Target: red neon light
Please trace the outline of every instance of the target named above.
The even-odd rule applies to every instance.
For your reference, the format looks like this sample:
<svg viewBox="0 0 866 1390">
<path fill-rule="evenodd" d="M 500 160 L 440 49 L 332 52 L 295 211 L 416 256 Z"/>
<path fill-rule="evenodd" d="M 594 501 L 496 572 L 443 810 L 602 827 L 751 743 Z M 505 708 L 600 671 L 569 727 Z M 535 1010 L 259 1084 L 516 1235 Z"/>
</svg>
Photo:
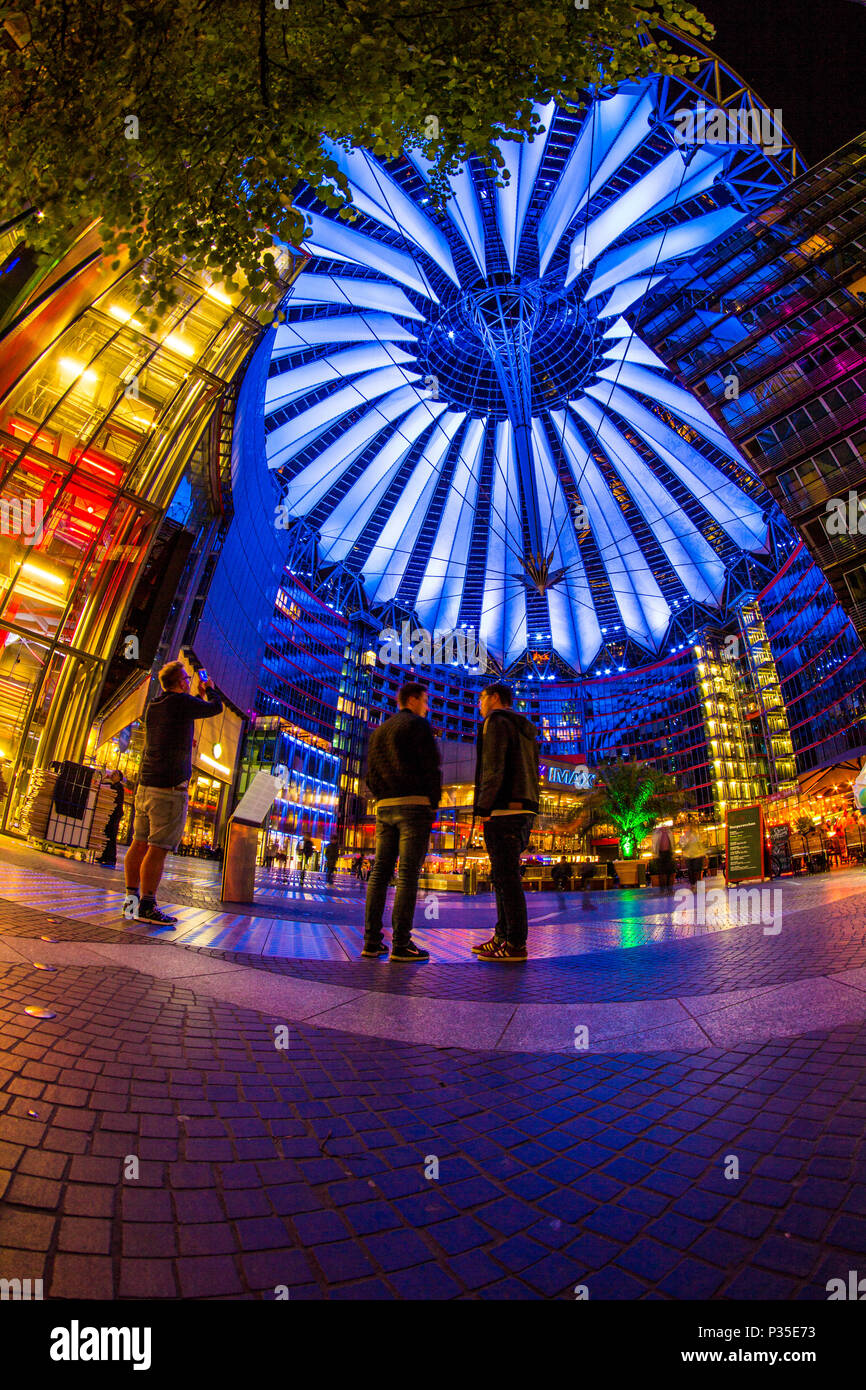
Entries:
<svg viewBox="0 0 866 1390">
<path fill-rule="evenodd" d="M 75 465 L 93 468 L 107 476 L 114 483 L 118 483 L 123 476 L 124 470 L 105 456 L 93 450 L 71 450 L 70 455 L 70 462 Z"/>
</svg>

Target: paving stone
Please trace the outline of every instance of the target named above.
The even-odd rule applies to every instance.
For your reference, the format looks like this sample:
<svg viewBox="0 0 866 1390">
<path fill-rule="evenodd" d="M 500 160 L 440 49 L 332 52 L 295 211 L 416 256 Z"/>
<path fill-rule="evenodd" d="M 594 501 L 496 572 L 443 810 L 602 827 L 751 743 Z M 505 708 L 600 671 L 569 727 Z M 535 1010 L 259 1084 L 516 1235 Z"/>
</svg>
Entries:
<svg viewBox="0 0 866 1390">
<path fill-rule="evenodd" d="M 170 1222 L 146 1222 L 137 1221 L 123 1225 L 123 1254 L 131 1258 L 142 1257 L 169 1258 L 177 1253 L 177 1241 L 174 1225 Z"/>
<path fill-rule="evenodd" d="M 285 1222 L 277 1215 L 263 1218 L 242 1219 L 236 1222 L 235 1226 L 242 1249 L 252 1251 L 280 1248 L 292 1242 Z"/>
<path fill-rule="evenodd" d="M 364 1247 L 374 1262 L 387 1272 L 406 1268 L 420 1264 L 429 1263 L 431 1256 L 431 1247 L 415 1232 L 408 1229 L 386 1233 L 372 1234 L 367 1235 L 364 1241 Z"/>
<path fill-rule="evenodd" d="M 90 1299 L 111 1300 L 114 1295 L 112 1262 L 109 1257 L 96 1255 L 58 1254 L 55 1258 L 50 1287 L 47 1291 L 50 1298 L 69 1299 Z"/>
<path fill-rule="evenodd" d="M 177 1260 L 177 1268 L 182 1298 L 223 1297 L 242 1292 L 243 1288 L 232 1258 L 225 1256 L 212 1256 L 210 1257 L 184 1257 Z"/>
<path fill-rule="evenodd" d="M 659 1291 L 679 1300 L 705 1300 L 715 1296 L 727 1277 L 723 1271 L 693 1259 L 688 1259 L 679 1264 L 659 1281 L 658 1286 Z"/>
<path fill-rule="evenodd" d="M 49 1249 L 57 1220 L 55 1216 L 45 1213 L 17 1211 L 10 1208 L 0 1211 L 0 1248 L 45 1251 Z"/>
<path fill-rule="evenodd" d="M 315 1212 L 298 1214 L 293 1219 L 293 1224 L 300 1240 L 304 1246 L 319 1246 L 328 1241 L 344 1241 L 348 1234 L 346 1226 L 337 1213 L 324 1210 Z"/>
<path fill-rule="evenodd" d="M 84 1254 L 105 1255 L 110 1254 L 111 1244 L 111 1221 L 65 1215 L 60 1225 L 58 1244 L 60 1250 Z"/>
<path fill-rule="evenodd" d="M 451 1274 L 437 1264 L 431 1262 L 423 1265 L 418 1265 L 411 1269 L 398 1271 L 391 1275 L 389 1280 L 396 1290 L 399 1297 L 414 1300 L 445 1300 L 459 1297 L 463 1291 Z"/>
<path fill-rule="evenodd" d="M 171 1195 L 168 1191 L 141 1190 L 128 1186 L 122 1190 L 121 1205 L 123 1220 L 129 1222 L 165 1223 L 172 1221 L 172 1202 Z"/>
<path fill-rule="evenodd" d="M 8 1190 L 7 1201 L 26 1206 L 54 1210 L 59 1204 L 63 1188 L 61 1182 L 31 1177 L 24 1174 L 19 1174 L 14 1177 Z"/>
</svg>

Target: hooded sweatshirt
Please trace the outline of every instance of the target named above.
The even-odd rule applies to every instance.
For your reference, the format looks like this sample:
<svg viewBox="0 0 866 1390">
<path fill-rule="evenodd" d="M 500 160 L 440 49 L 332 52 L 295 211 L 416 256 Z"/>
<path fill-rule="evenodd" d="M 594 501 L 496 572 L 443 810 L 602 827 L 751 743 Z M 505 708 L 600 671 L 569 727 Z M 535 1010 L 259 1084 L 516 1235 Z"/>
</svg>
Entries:
<svg viewBox="0 0 866 1390">
<path fill-rule="evenodd" d="M 537 813 L 539 804 L 539 754 L 534 726 L 522 715 L 510 709 L 496 709 L 489 714 L 478 731 L 477 744 L 474 808 L 475 815 L 483 819 L 497 811 L 504 811 Z"/>
</svg>

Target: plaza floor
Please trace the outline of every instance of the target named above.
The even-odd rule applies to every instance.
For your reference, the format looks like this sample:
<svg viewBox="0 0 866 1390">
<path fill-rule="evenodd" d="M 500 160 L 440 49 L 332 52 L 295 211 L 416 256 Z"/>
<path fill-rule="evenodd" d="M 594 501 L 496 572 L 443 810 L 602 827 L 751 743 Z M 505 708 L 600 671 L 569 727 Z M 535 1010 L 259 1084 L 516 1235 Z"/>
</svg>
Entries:
<svg viewBox="0 0 866 1390">
<path fill-rule="evenodd" d="M 531 962 L 519 968 L 483 965 L 470 952 L 492 924 L 491 899 L 441 896 L 420 902 L 416 938 L 432 952 L 429 964 L 405 966 L 360 959 L 363 893 L 347 880 L 329 888 L 313 875 L 303 888 L 260 874 L 255 909 L 224 911 L 218 900 L 219 868 L 202 860 L 170 859 L 160 898 L 180 919 L 170 933 L 122 922 L 120 876 L 5 842 L 0 843 L 0 1278 L 43 1278 L 47 1297 L 134 1298 L 345 1298 L 574 1298 L 576 1285 L 596 1299 L 827 1299 L 826 1283 L 866 1264 L 866 921 L 866 874 L 861 868 L 763 886 L 764 903 L 707 894 L 695 912 L 685 893 L 540 894 L 529 897 Z"/>
</svg>

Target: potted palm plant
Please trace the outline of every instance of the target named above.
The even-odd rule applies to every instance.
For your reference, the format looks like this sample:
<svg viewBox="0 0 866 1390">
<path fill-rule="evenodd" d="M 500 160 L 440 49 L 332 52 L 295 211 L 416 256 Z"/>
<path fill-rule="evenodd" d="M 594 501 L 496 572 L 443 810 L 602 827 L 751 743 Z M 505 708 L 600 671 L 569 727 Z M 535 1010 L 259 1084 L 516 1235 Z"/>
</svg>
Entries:
<svg viewBox="0 0 866 1390">
<path fill-rule="evenodd" d="M 640 861 L 637 855 L 640 843 L 660 819 L 668 817 L 682 806 L 684 798 L 677 788 L 673 778 L 648 763 L 630 762 L 603 762 L 594 769 L 597 779 L 596 788 L 586 800 L 595 824 L 604 823 L 613 825 L 619 833 L 620 859 L 614 863 L 621 886 L 638 886 L 640 879 Z"/>
</svg>

